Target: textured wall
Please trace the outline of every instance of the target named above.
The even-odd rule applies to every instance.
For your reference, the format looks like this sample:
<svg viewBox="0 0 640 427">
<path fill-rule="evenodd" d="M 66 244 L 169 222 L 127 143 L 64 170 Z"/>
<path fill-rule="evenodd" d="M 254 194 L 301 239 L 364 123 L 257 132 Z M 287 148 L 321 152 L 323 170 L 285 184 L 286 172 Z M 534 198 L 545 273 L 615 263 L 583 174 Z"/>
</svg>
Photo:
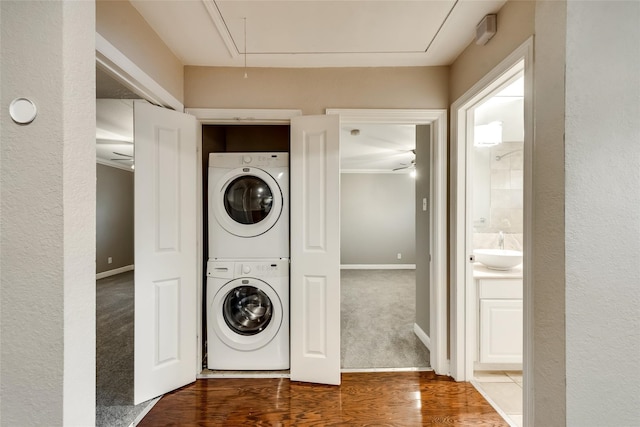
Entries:
<svg viewBox="0 0 640 427">
<path fill-rule="evenodd" d="M 564 1 L 539 1 L 536 6 L 536 27 L 534 71 L 534 100 L 535 132 L 533 171 L 533 252 L 532 267 L 534 342 L 533 380 L 535 405 L 534 414 L 536 426 L 564 426 L 566 417 L 565 360 L 565 262 L 564 159 L 564 86 L 566 5 Z"/>
<path fill-rule="evenodd" d="M 341 181 L 341 264 L 415 264 L 415 226 L 414 222 L 415 180 L 408 174 L 342 173 Z M 397 253 L 402 253 L 402 260 L 397 260 Z"/>
<path fill-rule="evenodd" d="M 243 78 L 243 70 L 238 68 L 208 67 L 197 67 L 187 66 L 185 70 L 185 107 L 196 108 L 258 108 L 301 109 L 305 115 L 324 114 L 326 108 L 448 108 L 448 67 L 324 68 L 253 68 L 248 71 L 248 79 Z"/>
<path fill-rule="evenodd" d="M 565 138 L 566 202 L 566 400 L 567 426 L 640 426 L 640 265 L 637 258 L 640 251 L 640 27 L 640 3 L 625 1 L 569 2 L 567 6 L 566 69 L 566 134 Z"/>
<path fill-rule="evenodd" d="M 2 149 L 0 178 L 2 183 L 0 243 L 1 287 L 1 360 L 0 373 L 2 378 L 1 425 L 92 425 L 95 421 L 95 198 L 93 189 L 95 184 L 95 85 L 94 4 L 90 2 L 23 2 L 1 1 L 1 109 Z M 22 96 L 32 99 L 38 108 L 38 116 L 30 125 L 12 123 L 7 110 L 12 99 Z"/>
<path fill-rule="evenodd" d="M 184 68 L 180 61 L 169 49 L 129 1 L 117 0 L 96 0 L 96 30 L 100 34 L 177 99 L 182 102 L 184 85 L 183 72 Z"/>
<path fill-rule="evenodd" d="M 97 168 L 96 239 L 96 274 L 134 264 L 134 232 L 133 219 L 134 209 L 133 205 L 134 201 L 133 187 L 134 183 L 134 174 L 130 171 L 98 164 Z M 107 257 L 112 257 L 112 264 L 108 264 Z"/>
</svg>

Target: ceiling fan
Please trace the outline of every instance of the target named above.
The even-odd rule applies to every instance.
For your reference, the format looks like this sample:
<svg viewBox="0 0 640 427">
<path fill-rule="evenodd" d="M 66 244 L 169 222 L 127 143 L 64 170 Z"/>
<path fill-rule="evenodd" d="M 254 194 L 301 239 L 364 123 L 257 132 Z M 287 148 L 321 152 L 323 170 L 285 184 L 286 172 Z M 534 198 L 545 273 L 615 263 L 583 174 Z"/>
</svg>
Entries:
<svg viewBox="0 0 640 427">
<path fill-rule="evenodd" d="M 131 155 L 126 154 L 117 152 L 114 151 L 113 154 L 119 156 L 124 157 L 126 158 L 112 158 L 109 160 L 116 161 L 133 161 L 133 156 Z"/>
<path fill-rule="evenodd" d="M 396 168 L 392 169 L 392 171 L 396 171 L 406 169 L 412 168 L 415 169 L 416 159 L 415 161 L 416 150 L 414 149 L 406 151 L 413 153 L 413 158 L 409 164 L 401 163 L 399 163 L 403 166 Z"/>
</svg>

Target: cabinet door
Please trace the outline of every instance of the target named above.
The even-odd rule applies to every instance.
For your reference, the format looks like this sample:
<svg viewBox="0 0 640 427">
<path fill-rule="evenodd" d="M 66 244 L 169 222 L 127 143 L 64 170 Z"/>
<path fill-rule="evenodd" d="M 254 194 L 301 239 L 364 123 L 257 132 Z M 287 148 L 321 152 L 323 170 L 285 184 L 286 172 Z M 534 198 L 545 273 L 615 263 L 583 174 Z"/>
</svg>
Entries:
<svg viewBox="0 0 640 427">
<path fill-rule="evenodd" d="M 522 363 L 523 343 L 523 315 L 522 300 L 480 299 L 480 363 Z"/>
</svg>

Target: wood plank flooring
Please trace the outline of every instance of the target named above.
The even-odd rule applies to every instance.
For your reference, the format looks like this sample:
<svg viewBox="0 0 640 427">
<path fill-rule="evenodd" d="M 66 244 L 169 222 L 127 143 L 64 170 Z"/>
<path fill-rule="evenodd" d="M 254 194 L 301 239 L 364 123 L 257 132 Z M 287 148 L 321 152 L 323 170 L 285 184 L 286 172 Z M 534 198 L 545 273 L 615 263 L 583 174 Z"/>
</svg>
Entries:
<svg viewBox="0 0 640 427">
<path fill-rule="evenodd" d="M 455 382 L 449 377 L 436 375 L 431 371 L 416 372 L 343 373 L 341 387 L 291 382 L 287 379 L 207 379 L 198 381 L 164 396 L 137 426 L 380 426 L 483 426 L 508 427 L 508 425 L 470 383 Z"/>
</svg>

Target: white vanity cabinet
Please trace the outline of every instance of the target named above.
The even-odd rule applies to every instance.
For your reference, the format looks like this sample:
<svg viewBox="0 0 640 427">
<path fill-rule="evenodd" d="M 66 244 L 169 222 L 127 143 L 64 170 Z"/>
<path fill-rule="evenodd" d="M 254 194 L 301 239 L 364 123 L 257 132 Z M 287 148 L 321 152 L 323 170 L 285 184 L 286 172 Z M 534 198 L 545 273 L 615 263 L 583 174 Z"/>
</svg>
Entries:
<svg viewBox="0 0 640 427">
<path fill-rule="evenodd" d="M 478 361 L 482 364 L 521 364 L 523 349 L 523 306 L 522 297 L 523 291 L 521 278 L 484 278 L 475 280 L 477 284 L 478 306 L 479 310 L 478 325 L 479 350 Z"/>
</svg>

